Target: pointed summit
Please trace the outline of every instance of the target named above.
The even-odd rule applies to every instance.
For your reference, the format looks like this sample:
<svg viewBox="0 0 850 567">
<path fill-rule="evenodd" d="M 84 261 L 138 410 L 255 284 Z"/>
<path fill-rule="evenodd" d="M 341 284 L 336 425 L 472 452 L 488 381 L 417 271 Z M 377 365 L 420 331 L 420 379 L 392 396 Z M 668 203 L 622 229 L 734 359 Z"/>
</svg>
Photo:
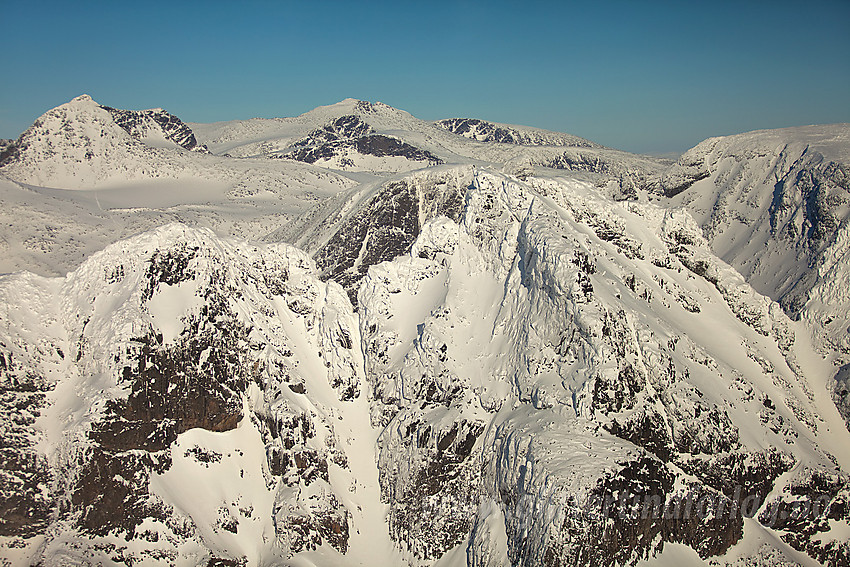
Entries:
<svg viewBox="0 0 850 567">
<path fill-rule="evenodd" d="M 87 94 L 82 94 L 72 99 L 70 102 L 95 102 L 91 96 Z"/>
<path fill-rule="evenodd" d="M 161 109 L 138 111 L 117 109 L 98 104 L 89 94 L 83 94 L 41 115 L 13 144 L 7 147 L 0 156 L 0 167 L 7 176 L 16 181 L 38 185 L 79 188 L 95 186 L 110 178 L 121 180 L 163 175 L 154 168 L 145 166 L 151 159 L 150 150 L 154 148 L 175 150 L 179 149 L 207 153 L 206 147 L 198 144 L 191 129 L 177 117 Z"/>
</svg>

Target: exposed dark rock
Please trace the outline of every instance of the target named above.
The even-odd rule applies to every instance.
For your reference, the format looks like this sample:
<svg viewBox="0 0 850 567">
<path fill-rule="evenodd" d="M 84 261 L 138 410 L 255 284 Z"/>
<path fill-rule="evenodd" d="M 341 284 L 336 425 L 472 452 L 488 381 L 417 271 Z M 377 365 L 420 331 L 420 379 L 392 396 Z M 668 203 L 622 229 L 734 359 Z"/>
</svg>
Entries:
<svg viewBox="0 0 850 567">
<path fill-rule="evenodd" d="M 589 211 L 574 210 L 573 212 L 577 220 L 586 224 L 591 227 L 599 238 L 604 241 L 613 243 L 617 248 L 618 252 L 631 259 L 643 259 L 644 255 L 641 243 L 628 235 L 624 224 L 619 220 Z"/>
<path fill-rule="evenodd" d="M 555 145 L 598 148 L 602 146 L 586 140 L 570 135 L 530 130 L 520 130 L 510 127 L 497 125 L 483 120 L 467 118 L 452 118 L 437 121 L 436 125 L 456 134 L 483 142 L 492 142 L 509 144 L 535 146 L 548 145 Z"/>
<path fill-rule="evenodd" d="M 632 364 L 626 363 L 617 376 L 609 379 L 604 375 L 599 375 L 594 382 L 592 394 L 592 400 L 594 407 L 599 409 L 605 413 L 619 412 L 625 409 L 631 409 L 634 405 L 637 394 L 643 390 L 643 377 L 639 377 Z"/>
<path fill-rule="evenodd" d="M 831 391 L 832 398 L 835 404 L 845 421 L 846 426 L 850 431 L 850 364 L 846 364 L 838 370 L 834 376 Z"/>
<path fill-rule="evenodd" d="M 164 284 L 169 286 L 193 279 L 195 276 L 193 270 L 189 266 L 189 262 L 194 258 L 198 251 L 198 247 L 191 247 L 183 244 L 177 247 L 168 249 L 164 252 L 159 250 L 155 251 L 151 259 L 147 274 L 146 285 L 142 293 L 143 300 L 149 300 L 159 284 Z"/>
<path fill-rule="evenodd" d="M 412 180 L 402 180 L 388 183 L 364 206 L 354 215 L 344 222 L 326 244 L 313 255 L 324 279 L 330 279 L 339 283 L 346 289 L 353 304 L 357 305 L 357 292 L 360 280 L 364 277 L 370 266 L 396 257 L 407 252 L 419 234 L 422 223 L 435 216 L 444 215 L 457 222 L 461 212 L 465 187 L 458 187 L 445 183 L 426 182 L 421 185 Z M 420 211 L 424 211 L 424 218 L 420 218 Z"/>
<path fill-rule="evenodd" d="M 441 557 L 444 553 L 464 540 L 472 527 L 478 505 L 481 477 L 480 462 L 473 451 L 476 441 L 485 429 L 483 423 L 463 420 L 453 423 L 447 430 L 433 431 L 431 426 L 418 421 L 406 425 L 401 441 L 406 450 L 417 455 L 416 461 L 420 463 L 401 477 L 398 471 L 381 471 L 380 477 L 383 497 L 390 504 L 389 525 L 391 537 L 421 560 L 432 560 Z"/>
<path fill-rule="evenodd" d="M 279 528 L 289 537 L 291 551 L 295 553 L 303 551 L 314 550 L 326 542 L 341 553 L 347 552 L 349 533 L 347 514 L 344 508 L 340 507 L 336 512 L 320 512 L 316 514 L 302 516 L 294 515 L 288 516 Z"/>
<path fill-rule="evenodd" d="M 137 526 L 148 516 L 161 517 L 165 514 L 163 507 L 149 502 L 148 483 L 151 470 L 163 471 L 170 466 L 169 448 L 180 433 L 198 427 L 213 431 L 225 431 L 236 427 L 242 416 L 241 395 L 251 378 L 240 342 L 245 340 L 246 329 L 237 323 L 224 303 L 212 301 L 202 309 L 199 317 L 188 321 L 187 329 L 174 346 L 163 346 L 158 338 L 150 335 L 136 339 L 134 349 L 128 358 L 133 361 L 133 366 L 125 366 L 121 380 L 130 390 L 127 398 L 108 401 L 102 420 L 94 424 L 89 435 L 96 444 L 86 459 L 80 477 L 73 490 L 72 504 L 82 512 L 79 521 L 80 527 L 100 536 L 114 529 L 132 536 Z M 198 364 L 203 353 L 206 358 L 203 365 Z"/>
<path fill-rule="evenodd" d="M 54 498 L 48 489 L 52 480 L 52 473 L 46 458 L 37 448 L 35 442 L 38 438 L 33 424 L 47 404 L 46 395 L 50 388 L 45 385 L 37 386 L 33 383 L 9 384 L 8 375 L 0 368 L 0 408 L 3 418 L 0 422 L 0 536 L 17 536 L 27 538 L 43 533 L 49 524 L 54 506 Z"/>
<path fill-rule="evenodd" d="M 137 111 L 117 109 L 105 106 L 100 106 L 111 114 L 115 123 L 135 138 L 144 140 L 145 131 L 148 126 L 148 121 L 153 121 L 161 128 L 165 137 L 184 149 L 204 153 L 210 153 L 206 146 L 199 145 L 191 129 L 177 117 L 161 109 L 157 109 Z"/>
<path fill-rule="evenodd" d="M 673 431 L 673 441 L 678 452 L 684 453 L 713 455 L 730 451 L 739 446 L 739 431 L 725 410 L 715 405 L 709 405 L 701 399 L 692 399 L 701 397 L 695 389 L 694 394 L 689 404 L 678 404 L 672 399 L 667 400 L 668 415 Z"/>
<path fill-rule="evenodd" d="M 0 536 L 14 536 L 27 538 L 44 533 L 55 509 L 55 495 L 52 490 L 53 473 L 45 455 L 38 447 L 41 434 L 35 423 L 49 403 L 48 396 L 53 387 L 42 374 L 22 360 L 15 358 L 4 343 L 0 340 Z M 49 356 L 58 357 L 61 351 L 52 351 Z"/>
<path fill-rule="evenodd" d="M 794 465 L 793 459 L 775 449 L 770 449 L 761 452 L 745 451 L 728 452 L 715 455 L 707 460 L 698 458 L 684 459 L 678 463 L 682 469 L 698 478 L 709 486 L 718 490 L 727 496 L 739 502 L 750 501 L 759 507 L 764 503 L 767 496 L 773 489 L 775 480 Z"/>
<path fill-rule="evenodd" d="M 325 278 L 337 281 L 348 291 L 353 303 L 356 301 L 356 286 L 372 264 L 392 259 L 409 249 L 419 232 L 418 204 L 415 188 L 408 183 L 402 181 L 388 184 L 373 200 L 339 230 L 323 249 L 316 254 L 317 264 Z"/>
<path fill-rule="evenodd" d="M 192 456 L 197 461 L 203 463 L 207 466 L 210 464 L 219 463 L 222 457 L 222 454 L 216 451 L 210 449 L 206 449 L 196 445 L 185 452 L 185 456 Z"/>
<path fill-rule="evenodd" d="M 281 479 L 283 485 L 297 490 L 297 487 L 329 482 L 329 464 L 333 463 L 343 468 L 348 469 L 347 459 L 344 453 L 335 449 L 332 440 L 328 441 L 330 448 L 326 451 L 308 448 L 308 443 L 316 437 L 317 416 L 300 410 L 291 410 L 285 403 L 260 415 L 263 435 L 266 446 L 266 457 L 271 474 Z M 313 504 L 307 509 L 290 508 L 285 505 L 275 512 L 279 538 L 285 539 L 291 553 L 314 549 L 324 543 L 328 543 L 343 554 L 347 550 L 349 535 L 348 512 L 332 495 L 326 502 Z"/>
<path fill-rule="evenodd" d="M 821 539 L 817 535 L 830 529 L 829 520 L 850 522 L 850 483 L 846 477 L 820 470 L 808 470 L 803 477 L 785 487 L 782 493 L 768 503 L 758 517 L 760 522 L 776 530 L 784 531 L 782 538 L 794 548 L 805 553 L 826 565 L 846 566 L 850 564 L 850 541 Z"/>
<path fill-rule="evenodd" d="M 368 135 L 373 134 L 374 130 L 365 122 L 355 115 L 345 115 L 320 128 L 313 131 L 305 137 L 292 144 L 295 147 L 309 147 L 346 139 L 357 138 Z"/>
<path fill-rule="evenodd" d="M 357 115 L 345 115 L 334 120 L 322 127 L 312 131 L 306 136 L 293 143 L 290 150 L 272 157 L 291 159 L 311 164 L 321 160 L 327 160 L 351 152 L 379 157 L 404 157 L 412 161 L 426 162 L 430 165 L 439 164 L 443 161 L 426 150 L 422 150 L 396 138 L 375 133 L 374 129 Z M 373 112 L 372 104 L 360 102 L 369 105 L 367 109 L 358 102 L 358 110 L 367 114 Z M 341 166 L 351 165 L 350 158 L 343 158 Z"/>
<path fill-rule="evenodd" d="M 619 471 L 602 475 L 587 502 L 567 504 L 567 513 L 559 527 L 551 526 L 542 560 L 532 557 L 535 548 L 516 543 L 512 556 L 514 564 L 558 567 L 570 565 L 610 566 L 632 564 L 642 558 L 648 558 L 661 550 L 665 542 L 683 543 L 693 548 L 704 558 L 721 554 L 743 537 L 743 521 L 738 506 L 723 495 L 704 485 L 685 481 L 681 488 L 674 489 L 675 475 L 654 457 L 646 456 L 623 463 Z M 510 506 L 510 495 L 507 495 L 506 506 Z"/>
<path fill-rule="evenodd" d="M 601 177 L 600 186 L 614 181 L 617 186 L 611 196 L 617 201 L 637 200 L 639 189 L 646 189 L 657 193 L 658 177 L 663 166 L 661 161 L 648 158 L 625 160 L 621 156 L 606 150 L 575 148 L 571 148 L 554 155 L 540 158 L 537 164 L 549 168 L 594 174 Z"/>
<path fill-rule="evenodd" d="M 663 520 L 663 534 L 664 541 L 683 543 L 695 550 L 703 559 L 723 554 L 743 537 L 743 511 L 738 501 L 734 500 L 703 484 L 684 481 L 685 491 L 683 495 L 676 494 L 669 498 L 665 508 L 666 516 Z"/>
<path fill-rule="evenodd" d="M 0 167 L 17 160 L 20 153 L 20 146 L 16 141 L 8 140 L 0 150 Z"/>
<path fill-rule="evenodd" d="M 710 176 L 711 173 L 701 154 L 688 152 L 682 156 L 663 173 L 660 180 L 660 189 L 662 194 L 669 198 L 673 197 L 685 191 L 697 182 Z"/>
<path fill-rule="evenodd" d="M 215 557 L 211 557 L 207 562 L 206 567 L 244 567 L 247 563 L 247 558 L 236 559 L 232 559 Z"/>
<path fill-rule="evenodd" d="M 670 461 L 674 453 L 673 441 L 664 418 L 654 407 L 643 406 L 640 410 L 633 412 L 623 420 L 615 418 L 606 428 L 610 433 L 644 448 L 664 462 Z"/>
<path fill-rule="evenodd" d="M 664 186 L 664 196 L 671 198 L 683 192 L 688 189 L 697 182 L 710 176 L 708 171 L 695 173 L 692 177 L 680 182 L 678 185 L 672 186 Z"/>
<path fill-rule="evenodd" d="M 226 431 L 234 428 L 242 418 L 242 395 L 248 383 L 256 380 L 256 366 L 249 363 L 250 352 L 245 349 L 249 330 L 237 320 L 223 294 L 227 291 L 214 286 L 217 279 L 213 273 L 211 287 L 203 291 L 207 299 L 198 313 L 185 318 L 184 329 L 173 344 L 163 344 L 162 335 L 152 332 L 134 339 L 116 360 L 124 361 L 119 380 L 128 392 L 126 397 L 108 400 L 100 419 L 93 424 L 89 436 L 95 444 L 81 460 L 82 470 L 72 489 L 71 505 L 80 513 L 78 521 L 80 528 L 96 535 L 103 535 L 115 529 L 131 538 L 138 525 L 147 517 L 165 518 L 169 512 L 149 496 L 148 487 L 151 471 L 162 472 L 171 466 L 170 447 L 180 433 L 197 427 L 212 431 Z M 194 278 L 195 272 L 189 265 L 199 250 L 182 244 L 164 251 L 157 250 L 152 255 L 143 285 L 142 301 L 148 301 L 160 285 L 175 285 Z M 215 455 L 203 454 L 208 462 L 215 461 Z"/>
<path fill-rule="evenodd" d="M 815 251 L 819 250 L 822 246 L 838 228 L 839 221 L 834 212 L 843 204 L 847 203 L 850 190 L 850 172 L 845 165 L 825 160 L 819 155 L 810 156 L 805 167 L 793 168 L 776 183 L 772 202 L 770 208 L 770 224 L 772 234 L 794 239 L 801 236 L 805 237 L 804 244 Z M 802 206 L 805 221 L 802 234 L 796 234 L 794 225 L 786 221 L 798 206 Z"/>
<path fill-rule="evenodd" d="M 104 448 L 110 450 L 142 449 L 153 452 L 166 449 L 179 434 L 196 426 L 212 431 L 224 431 L 234 428 L 242 417 L 241 395 L 250 378 L 245 356 L 237 346 L 247 330 L 232 321 L 223 320 L 227 310 L 204 306 L 200 319 L 192 322 L 184 339 L 172 347 L 163 347 L 151 336 L 140 338 L 135 367 L 126 366 L 121 380 L 129 385 L 130 393 L 126 399 L 110 400 L 107 405 L 106 419 L 93 427 L 91 437 Z M 198 364 L 202 353 L 206 357 L 204 365 Z"/>
<path fill-rule="evenodd" d="M 399 139 L 379 134 L 373 134 L 354 138 L 330 141 L 307 147 L 301 147 L 278 156 L 311 164 L 323 159 L 330 159 L 349 151 L 353 151 L 365 155 L 370 155 L 378 157 L 403 157 L 413 161 L 426 162 L 430 165 L 435 165 L 443 163 L 441 159 L 426 150 L 419 149 Z"/>
<path fill-rule="evenodd" d="M 245 418 L 257 426 L 265 444 L 272 486 L 294 487 L 328 483 L 330 463 L 347 469 L 346 455 L 336 448 L 331 428 L 327 440 L 314 442 L 321 419 L 313 413 L 289 410 L 283 389 L 306 391 L 302 382 L 291 377 L 290 350 L 281 350 L 281 357 L 266 361 L 256 358 L 264 346 L 232 306 L 244 293 L 237 284 L 251 282 L 266 299 L 283 299 L 287 305 L 300 300 L 305 308 L 298 311 L 305 316 L 312 313 L 312 287 L 294 289 L 287 269 L 240 273 L 245 282 L 234 282 L 226 266 L 201 245 L 190 245 L 181 240 L 170 246 L 156 249 L 142 267 L 141 308 L 165 288 L 195 280 L 201 305 L 181 318 L 182 332 L 167 340 L 156 329 L 128 341 L 114 357 L 119 384 L 125 391 L 124 396 L 107 400 L 87 435 L 92 444 L 77 458 L 80 473 L 70 479 L 65 516 L 83 533 L 91 536 L 120 535 L 129 540 L 147 537 L 138 528 L 148 517 L 171 526 L 180 515 L 150 493 L 152 475 L 161 474 L 171 467 L 173 446 L 179 434 L 194 428 L 217 432 L 232 430 Z M 290 554 L 328 543 L 344 553 L 348 544 L 348 516 L 344 506 L 329 496 L 300 507 L 285 499 L 273 511 L 279 537 Z M 187 457 L 208 468 L 215 468 L 224 458 L 222 453 L 196 445 L 183 450 L 180 458 Z M 213 530 L 239 534 L 241 517 L 223 505 Z M 267 403 L 244 414 L 244 395 L 249 385 L 258 385 Z M 350 349 L 354 346 L 351 331 L 339 323 L 328 348 Z M 81 336 L 78 363 L 87 355 L 86 340 Z M 196 535 L 191 524 L 187 538 Z"/>
<path fill-rule="evenodd" d="M 76 523 L 82 531 L 95 535 L 105 535 L 114 530 L 130 539 L 135 536 L 137 527 L 147 518 L 165 519 L 169 512 L 166 507 L 150 498 L 149 486 L 151 471 L 162 472 L 170 466 L 170 458 L 165 451 L 157 454 L 135 451 L 117 452 L 94 447 L 82 457 L 86 461 L 75 482 L 70 502 L 73 511 L 79 512 Z"/>
</svg>

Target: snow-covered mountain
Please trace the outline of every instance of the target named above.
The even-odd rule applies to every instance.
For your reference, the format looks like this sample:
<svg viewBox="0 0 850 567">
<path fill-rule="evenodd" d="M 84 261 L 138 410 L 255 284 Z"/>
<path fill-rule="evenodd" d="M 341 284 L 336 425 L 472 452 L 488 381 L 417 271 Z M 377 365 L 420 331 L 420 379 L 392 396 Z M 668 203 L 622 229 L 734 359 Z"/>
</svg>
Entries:
<svg viewBox="0 0 850 567">
<path fill-rule="evenodd" d="M 25 269 L 44 275 L 59 275 L 73 269 L 92 253 L 120 239 L 175 221 L 214 229 L 217 233 L 245 237 L 268 233 L 303 213 L 315 204 L 358 182 L 336 172 L 291 161 L 260 159 L 236 159 L 211 155 L 196 139 L 190 127 L 164 110 L 130 111 L 105 107 L 84 95 L 45 113 L 0 156 L 0 194 L 7 205 L 0 210 L 0 274 Z"/>
<path fill-rule="evenodd" d="M 606 148 L 579 137 L 531 128 L 503 125 L 468 119 L 450 119 L 432 123 L 415 118 L 408 113 L 380 103 L 347 99 L 334 105 L 320 107 L 295 118 L 236 121 L 208 125 L 191 124 L 199 139 L 215 153 L 247 157 L 273 157 L 303 161 L 336 169 L 388 173 L 411 171 L 430 165 L 467 163 L 500 164 L 515 174 L 526 175 L 536 166 L 569 170 L 585 174 L 595 183 L 608 186 L 613 195 L 636 198 L 638 187 L 649 186 L 649 180 L 667 165 L 665 161 Z"/>
<path fill-rule="evenodd" d="M 3 218 L 7 265 L 36 271 L 0 276 L 0 554 L 10 565 L 432 565 L 441 567 L 523 565 L 847 565 L 850 560 L 850 374 L 846 350 L 847 308 L 847 126 L 810 127 L 706 140 L 673 164 L 610 149 L 569 135 L 466 119 L 425 122 L 383 104 L 349 100 L 293 118 L 188 125 L 164 111 L 116 111 L 83 97 L 48 113 L 16 142 L 0 170 L 0 198 L 18 212 Z M 112 187 L 125 171 L 137 172 L 132 189 L 151 191 L 146 204 Z M 176 175 L 170 194 L 150 175 Z M 49 179 L 81 181 L 63 188 L 38 186 Z M 85 148 L 99 151 L 89 161 L 75 159 Z"/>
<path fill-rule="evenodd" d="M 850 201 L 850 124 L 839 124 L 752 132 L 740 135 L 706 140 L 685 154 L 662 177 L 662 188 L 672 197 L 670 206 L 685 207 L 700 225 L 714 252 L 737 269 L 755 289 L 779 302 L 791 318 L 803 318 L 814 332 L 824 354 L 839 351 L 842 364 L 850 363 L 850 334 L 845 323 L 850 307 L 847 273 Z"/>
<path fill-rule="evenodd" d="M 176 118 L 158 109 L 139 112 L 117 110 L 99 105 L 87 95 L 83 95 L 44 114 L 12 144 L 3 151 L 0 162 L 4 174 L 13 179 L 37 185 L 71 188 L 79 188 L 156 176 L 174 176 L 181 162 L 171 153 L 157 150 L 168 148 L 198 149 L 191 131 Z"/>
<path fill-rule="evenodd" d="M 253 563 L 270 561 L 325 544 L 342 553 L 356 549 L 348 530 L 351 520 L 368 525 L 377 505 L 374 447 L 365 431 L 349 429 L 369 420 L 362 389 L 362 354 L 355 347 L 359 325 L 340 286 L 319 281 L 309 256 L 286 245 L 257 247 L 218 239 L 212 232 L 169 225 L 100 251 L 65 278 L 47 279 L 22 273 L 2 281 L 4 414 L 6 450 L 16 450 L 18 468 L 5 467 L 3 534 L 36 534 L 34 556 L 17 560 L 75 564 L 122 561 L 207 562 L 209 557 L 245 557 Z M 29 327 L 34 320 L 46 325 L 36 336 Z"/>
</svg>

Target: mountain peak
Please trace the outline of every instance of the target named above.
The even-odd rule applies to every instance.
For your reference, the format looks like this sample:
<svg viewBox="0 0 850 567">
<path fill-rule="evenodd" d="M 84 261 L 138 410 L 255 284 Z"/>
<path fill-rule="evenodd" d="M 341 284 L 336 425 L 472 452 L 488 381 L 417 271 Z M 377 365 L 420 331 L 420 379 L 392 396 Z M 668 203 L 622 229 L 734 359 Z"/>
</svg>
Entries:
<svg viewBox="0 0 850 567">
<path fill-rule="evenodd" d="M 97 104 L 91 96 L 87 94 L 82 94 L 72 99 L 69 103 L 90 103 Z"/>
<path fill-rule="evenodd" d="M 336 103 L 323 106 L 319 106 L 299 116 L 312 120 L 319 119 L 324 119 L 328 120 L 345 115 L 355 115 L 363 117 L 369 116 L 379 119 L 392 117 L 396 119 L 403 117 L 407 119 L 414 119 L 409 113 L 381 102 L 373 102 L 352 98 L 346 98 Z"/>
<path fill-rule="evenodd" d="M 207 147 L 198 144 L 191 129 L 177 117 L 161 109 L 137 111 L 116 109 L 97 103 L 89 94 L 83 94 L 44 113 L 12 144 L 5 148 L 0 156 L 0 165 L 7 176 L 18 181 L 48 186 L 71 187 L 89 187 L 112 180 L 125 181 L 133 176 L 127 172 L 136 170 L 141 177 L 162 176 L 161 170 L 153 174 L 137 164 L 150 161 L 150 155 L 143 157 L 153 150 L 183 150 L 208 153 Z"/>
</svg>

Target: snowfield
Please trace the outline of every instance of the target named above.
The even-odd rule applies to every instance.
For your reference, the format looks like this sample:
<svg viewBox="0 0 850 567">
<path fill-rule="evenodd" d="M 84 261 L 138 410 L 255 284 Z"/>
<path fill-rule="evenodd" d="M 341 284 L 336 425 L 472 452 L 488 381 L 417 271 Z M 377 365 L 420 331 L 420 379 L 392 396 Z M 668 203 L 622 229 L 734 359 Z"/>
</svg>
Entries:
<svg viewBox="0 0 850 567">
<path fill-rule="evenodd" d="M 0 556 L 8 565 L 361 565 L 466 567 L 592 565 L 847 565 L 850 560 L 850 432 L 847 256 L 849 125 L 836 125 L 757 132 L 707 140 L 673 163 L 621 152 L 566 134 L 460 118 L 429 123 L 386 105 L 350 99 L 291 118 L 188 125 L 163 110 L 125 111 L 104 107 L 84 95 L 47 113 L 0 153 L 1 245 L 0 326 Z"/>
</svg>

